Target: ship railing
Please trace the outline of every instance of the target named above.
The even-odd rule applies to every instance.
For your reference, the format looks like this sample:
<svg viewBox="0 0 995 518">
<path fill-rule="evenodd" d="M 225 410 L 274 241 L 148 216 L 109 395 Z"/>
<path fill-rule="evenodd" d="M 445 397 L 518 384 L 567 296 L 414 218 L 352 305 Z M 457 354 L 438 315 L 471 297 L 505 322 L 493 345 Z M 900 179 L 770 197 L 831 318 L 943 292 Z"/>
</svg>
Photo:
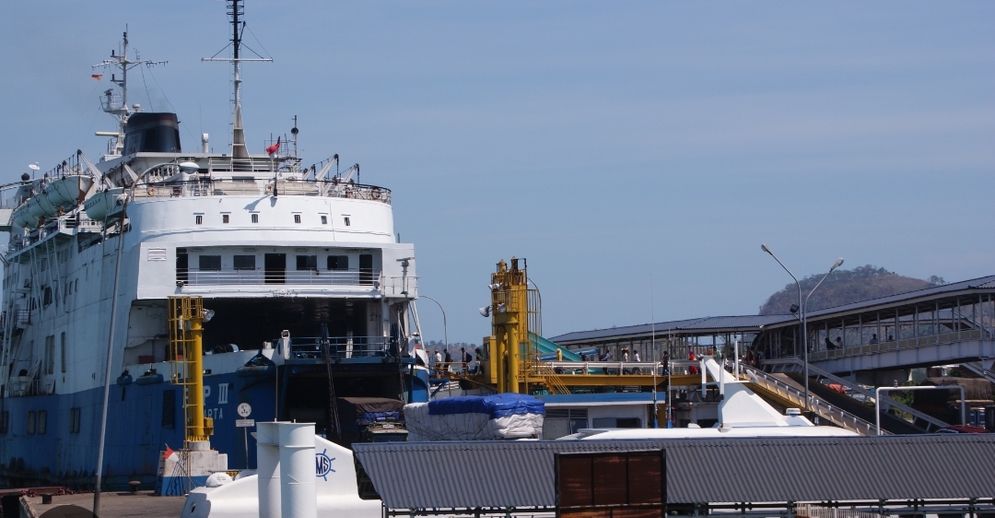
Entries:
<svg viewBox="0 0 995 518">
<path fill-rule="evenodd" d="M 353 359 L 396 356 L 397 344 L 396 340 L 382 336 L 337 336 L 328 338 L 328 352 L 331 359 L 338 361 L 347 361 Z M 303 360 L 324 361 L 324 343 L 320 337 L 293 337 L 290 342 L 290 360 Z M 282 345 L 278 339 L 277 344 L 278 352 L 282 353 Z"/>
<path fill-rule="evenodd" d="M 285 285 L 348 286 L 369 286 L 377 290 L 380 284 L 381 272 L 373 269 L 345 270 L 300 270 L 268 271 L 261 268 L 226 271 L 187 269 L 177 269 L 177 280 L 191 286 L 244 285 L 260 285 L 264 284 Z"/>
<path fill-rule="evenodd" d="M 390 190 L 381 186 L 341 182 L 333 180 L 313 180 L 289 174 L 281 177 L 267 179 L 263 178 L 214 178 L 208 175 L 191 175 L 189 180 L 159 180 L 151 177 L 135 185 L 134 198 L 165 198 L 234 195 L 265 196 L 279 196 L 284 195 L 326 197 L 365 200 L 391 204 L 392 194 Z"/>
</svg>

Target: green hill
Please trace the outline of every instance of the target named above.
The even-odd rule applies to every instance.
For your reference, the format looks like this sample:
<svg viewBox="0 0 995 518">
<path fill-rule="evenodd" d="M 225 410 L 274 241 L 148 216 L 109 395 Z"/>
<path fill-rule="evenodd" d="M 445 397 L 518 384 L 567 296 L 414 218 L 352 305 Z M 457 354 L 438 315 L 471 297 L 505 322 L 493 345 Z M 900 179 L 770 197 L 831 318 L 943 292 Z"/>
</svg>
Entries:
<svg viewBox="0 0 995 518">
<path fill-rule="evenodd" d="M 867 265 L 848 270 L 835 270 L 812 296 L 809 300 L 807 310 L 813 311 L 924 288 L 945 283 L 942 278 L 934 275 L 927 280 L 906 277 L 872 265 Z M 772 314 L 788 314 L 792 305 L 798 303 L 798 293 L 796 285 L 792 282 L 779 291 L 769 296 L 765 303 L 760 306 L 759 313 L 763 315 Z M 817 284 L 824 274 L 820 273 L 800 279 L 803 298 Z"/>
</svg>

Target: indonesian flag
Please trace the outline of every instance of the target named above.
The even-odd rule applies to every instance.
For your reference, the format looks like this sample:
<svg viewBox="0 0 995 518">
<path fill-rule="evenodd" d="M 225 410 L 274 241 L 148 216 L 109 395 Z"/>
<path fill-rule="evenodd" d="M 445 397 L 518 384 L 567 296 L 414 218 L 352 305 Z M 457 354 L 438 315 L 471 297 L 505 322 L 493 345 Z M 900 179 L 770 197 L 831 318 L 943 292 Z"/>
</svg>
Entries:
<svg viewBox="0 0 995 518">
<path fill-rule="evenodd" d="M 92 73 L 90 77 L 92 77 L 90 78 L 97 81 L 101 80 L 103 75 L 100 73 Z"/>
<path fill-rule="evenodd" d="M 178 453 L 166 444 L 166 448 L 163 454 L 163 459 L 166 461 L 176 461 L 178 458 Z"/>
</svg>

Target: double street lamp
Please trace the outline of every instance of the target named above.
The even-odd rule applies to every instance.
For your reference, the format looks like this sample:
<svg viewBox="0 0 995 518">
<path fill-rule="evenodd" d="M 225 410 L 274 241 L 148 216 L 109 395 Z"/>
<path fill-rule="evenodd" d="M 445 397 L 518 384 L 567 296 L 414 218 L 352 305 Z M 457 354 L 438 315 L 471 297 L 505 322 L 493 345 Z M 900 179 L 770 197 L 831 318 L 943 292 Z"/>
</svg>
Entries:
<svg viewBox="0 0 995 518">
<path fill-rule="evenodd" d="M 804 411 L 810 410 L 809 399 L 809 372 L 807 322 L 807 304 L 809 299 L 834 270 L 841 266 L 845 260 L 841 257 L 836 259 L 829 270 L 809 292 L 803 299 L 801 286 L 797 278 L 793 275 L 770 249 L 766 244 L 761 244 L 761 250 L 771 256 L 789 275 L 794 281 L 796 285 L 798 296 L 798 302 L 797 306 L 801 325 L 801 340 L 803 349 L 804 403 Z"/>
</svg>

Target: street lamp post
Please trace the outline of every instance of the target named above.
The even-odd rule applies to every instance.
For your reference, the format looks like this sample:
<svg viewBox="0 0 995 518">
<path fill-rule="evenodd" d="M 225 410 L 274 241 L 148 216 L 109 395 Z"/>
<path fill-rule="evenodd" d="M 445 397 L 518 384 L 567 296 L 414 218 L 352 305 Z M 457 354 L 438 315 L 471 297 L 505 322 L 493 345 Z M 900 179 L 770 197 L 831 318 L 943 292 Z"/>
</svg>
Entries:
<svg viewBox="0 0 995 518">
<path fill-rule="evenodd" d="M 418 297 L 420 298 L 424 298 L 433 302 L 438 306 L 442 314 L 443 319 L 444 331 L 444 345 L 446 350 L 448 351 L 448 346 L 447 323 L 446 313 L 440 302 L 433 298 L 425 295 L 419 294 Z"/>
<path fill-rule="evenodd" d="M 804 411 L 810 410 L 809 383 L 809 373 L 807 323 L 807 304 L 811 295 L 815 292 L 834 270 L 843 264 L 844 260 L 842 257 L 836 259 L 829 270 L 809 292 L 803 299 L 801 287 L 798 280 L 769 248 L 766 244 L 761 244 L 761 250 L 771 256 L 791 277 L 794 281 L 796 285 L 798 293 L 798 305 L 799 317 L 801 325 L 801 337 L 803 356 L 804 398 Z"/>
</svg>

